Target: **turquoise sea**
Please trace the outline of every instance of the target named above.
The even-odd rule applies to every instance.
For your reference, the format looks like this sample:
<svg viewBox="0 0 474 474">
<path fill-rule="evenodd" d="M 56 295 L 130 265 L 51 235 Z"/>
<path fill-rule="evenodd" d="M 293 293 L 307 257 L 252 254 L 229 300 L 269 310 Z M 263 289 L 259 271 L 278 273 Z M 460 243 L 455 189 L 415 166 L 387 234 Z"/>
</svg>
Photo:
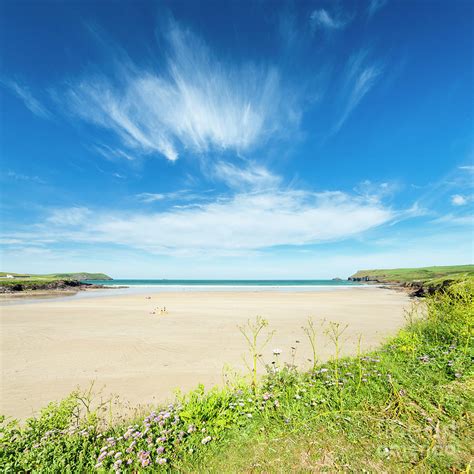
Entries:
<svg viewBox="0 0 474 474">
<path fill-rule="evenodd" d="M 115 279 L 113 280 L 87 280 L 83 282 L 98 285 L 102 285 L 106 287 L 98 291 L 79 291 L 75 294 L 66 296 L 59 295 L 46 298 L 33 296 L 16 300 L 0 302 L 0 306 L 31 303 L 41 301 L 81 299 L 120 295 L 147 295 L 165 292 L 203 292 L 210 291 L 215 292 L 264 291 L 289 292 L 296 291 L 300 292 L 335 291 L 347 289 L 351 287 L 363 287 L 368 285 L 343 280 L 223 280 L 143 279 Z"/>
<path fill-rule="evenodd" d="M 199 287 L 203 287 L 207 288 L 212 287 L 239 288 L 256 287 L 271 287 L 275 288 L 284 287 L 316 287 L 357 286 L 361 284 L 345 280 L 207 280 L 159 279 L 115 279 L 113 280 L 87 280 L 84 282 L 89 283 L 110 286 L 145 287 L 176 287 L 180 288 Z"/>
</svg>

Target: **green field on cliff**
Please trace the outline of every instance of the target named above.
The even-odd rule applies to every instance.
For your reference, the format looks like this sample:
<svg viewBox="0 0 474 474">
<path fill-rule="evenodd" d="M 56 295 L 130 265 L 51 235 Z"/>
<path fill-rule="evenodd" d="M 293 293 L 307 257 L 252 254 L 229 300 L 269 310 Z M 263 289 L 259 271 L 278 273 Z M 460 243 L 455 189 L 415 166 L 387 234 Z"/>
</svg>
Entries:
<svg viewBox="0 0 474 474">
<path fill-rule="evenodd" d="M 458 265 L 456 266 L 438 266 L 415 268 L 381 269 L 369 270 L 360 270 L 349 278 L 354 279 L 363 278 L 367 277 L 371 280 L 382 282 L 397 282 L 401 283 L 419 281 L 421 282 L 429 280 L 442 279 L 453 279 L 474 278 L 474 265 Z"/>
<path fill-rule="evenodd" d="M 74 280 L 78 281 L 87 280 L 111 280 L 112 278 L 105 274 L 101 273 L 91 273 L 85 272 L 69 273 L 47 274 L 31 274 L 7 272 L 0 272 L 0 286 L 10 286 L 21 285 L 26 288 L 33 287 L 40 285 L 45 285 L 64 280 Z M 7 274 L 13 276 L 13 278 L 7 278 Z"/>
</svg>

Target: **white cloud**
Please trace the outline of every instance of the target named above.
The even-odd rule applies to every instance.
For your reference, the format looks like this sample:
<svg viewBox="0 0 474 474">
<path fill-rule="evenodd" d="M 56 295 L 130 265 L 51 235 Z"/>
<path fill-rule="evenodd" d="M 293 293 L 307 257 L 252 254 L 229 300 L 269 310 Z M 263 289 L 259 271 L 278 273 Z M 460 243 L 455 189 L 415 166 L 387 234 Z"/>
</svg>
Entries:
<svg viewBox="0 0 474 474">
<path fill-rule="evenodd" d="M 369 180 L 365 180 L 357 185 L 354 189 L 355 191 L 369 201 L 378 202 L 382 201 L 382 199 L 387 197 L 393 195 L 398 188 L 397 184 L 393 182 L 387 182 L 375 183 Z"/>
<path fill-rule="evenodd" d="M 136 195 L 136 198 L 140 201 L 146 203 L 150 203 L 158 201 L 160 201 L 166 198 L 166 194 L 156 193 L 141 193 Z"/>
<path fill-rule="evenodd" d="M 177 191 L 165 193 L 155 193 L 145 192 L 135 195 L 135 198 L 144 203 L 151 203 L 159 201 L 167 200 L 184 201 L 200 201 L 207 200 L 210 198 L 208 194 L 210 190 L 203 191 L 199 193 L 187 189 L 183 189 Z"/>
<path fill-rule="evenodd" d="M 40 184 L 45 184 L 45 181 L 39 177 L 34 175 L 27 175 L 20 173 L 18 173 L 12 170 L 9 170 L 5 173 L 6 177 L 11 178 L 17 181 L 25 181 L 34 182 Z"/>
<path fill-rule="evenodd" d="M 20 84 L 14 81 L 2 81 L 3 84 L 15 94 L 18 98 L 22 100 L 25 106 L 34 114 L 39 117 L 44 118 L 50 118 L 50 114 L 46 108 L 33 96 L 28 87 L 20 85 Z"/>
<path fill-rule="evenodd" d="M 215 177 L 221 181 L 225 182 L 230 188 L 241 189 L 260 190 L 274 188 L 278 186 L 281 182 L 281 178 L 271 173 L 268 169 L 253 162 L 249 162 L 246 167 L 239 167 L 233 164 L 219 160 L 214 166 L 213 172 Z"/>
<path fill-rule="evenodd" d="M 468 199 L 465 197 L 461 195 L 457 194 L 451 196 L 451 204 L 455 206 L 462 206 L 467 204 L 468 203 Z"/>
<path fill-rule="evenodd" d="M 299 114 L 295 113 L 290 95 L 282 93 L 279 73 L 275 67 L 240 64 L 234 67 L 218 60 L 201 40 L 189 31 L 184 31 L 176 24 L 171 24 L 166 36 L 168 53 L 164 71 L 159 73 L 152 69 L 142 70 L 132 65 L 120 69 L 120 77 L 115 81 L 112 77 L 88 78 L 71 85 L 65 96 L 73 112 L 83 119 L 113 131 L 117 134 L 128 149 L 144 154 L 158 152 L 173 162 L 177 159 L 181 148 L 203 153 L 212 149 L 242 151 L 258 144 L 266 139 L 271 133 L 292 121 L 296 121 Z"/>
<path fill-rule="evenodd" d="M 465 166 L 461 166 L 457 167 L 461 170 L 462 170 L 470 172 L 474 172 L 474 166 L 472 165 L 466 165 Z"/>
<path fill-rule="evenodd" d="M 310 18 L 311 24 L 313 28 L 318 28 L 318 27 L 331 30 L 340 29 L 344 28 L 347 24 L 349 20 L 343 20 L 330 15 L 328 11 L 324 9 L 318 9 L 320 10 L 315 10 L 311 13 Z"/>
<path fill-rule="evenodd" d="M 350 58 L 346 67 L 343 85 L 341 89 L 341 93 L 344 103 L 340 116 L 332 132 L 336 133 L 343 125 L 351 113 L 365 96 L 372 88 L 375 84 L 382 71 L 380 67 L 376 65 L 370 65 L 366 63 L 367 51 L 363 50 Z"/>
<path fill-rule="evenodd" d="M 448 214 L 438 218 L 432 221 L 433 223 L 438 224 L 445 224 L 451 226 L 465 226 L 470 227 L 472 231 L 474 228 L 474 215 L 470 214 L 466 215 L 458 215 Z"/>
<path fill-rule="evenodd" d="M 104 144 L 99 145 L 95 145 L 90 148 L 104 157 L 108 160 L 125 159 L 129 161 L 132 161 L 136 158 L 130 154 L 123 151 L 124 150 L 116 149 Z"/>
<path fill-rule="evenodd" d="M 70 207 L 72 208 L 60 209 L 56 209 L 52 210 L 50 214 L 47 218 L 48 225 L 55 225 L 60 227 L 67 226 L 73 226 L 81 224 L 86 221 L 91 217 L 92 213 L 88 208 L 82 207 Z M 54 233 L 50 236 L 54 239 Z"/>
<path fill-rule="evenodd" d="M 115 244 L 143 250 L 155 254 L 182 255 L 243 255 L 276 246 L 295 246 L 344 239 L 385 223 L 395 218 L 397 214 L 378 203 L 340 192 L 313 193 L 301 191 L 272 191 L 274 192 L 241 193 L 229 198 L 219 198 L 214 201 L 191 207 L 173 208 L 160 212 L 141 212 L 135 213 L 95 211 L 82 208 L 55 210 L 47 219 L 47 225 L 36 224 L 31 239 L 49 237 L 60 243 L 70 242 L 91 244 L 98 243 Z M 11 235 L 6 238 L 19 237 Z"/>
</svg>

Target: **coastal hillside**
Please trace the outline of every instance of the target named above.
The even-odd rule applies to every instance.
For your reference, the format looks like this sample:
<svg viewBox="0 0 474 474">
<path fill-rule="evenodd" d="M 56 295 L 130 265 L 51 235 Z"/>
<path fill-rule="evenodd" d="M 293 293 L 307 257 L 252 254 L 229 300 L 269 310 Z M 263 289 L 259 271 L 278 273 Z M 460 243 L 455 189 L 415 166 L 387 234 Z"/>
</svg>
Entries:
<svg viewBox="0 0 474 474">
<path fill-rule="evenodd" d="M 46 274 L 24 274 L 5 272 L 0 272 L 0 293 L 20 292 L 27 290 L 46 290 L 67 289 L 73 287 L 79 287 L 88 285 L 83 280 L 113 280 L 110 276 L 100 273 L 90 273 L 86 272 L 74 273 Z"/>
<path fill-rule="evenodd" d="M 460 278 L 467 276 L 474 277 L 474 265 L 458 265 L 456 266 L 438 266 L 415 268 L 381 269 L 367 270 L 359 270 L 348 279 L 354 281 L 367 281 L 390 282 L 424 281 L 432 279 L 443 278 Z"/>
<path fill-rule="evenodd" d="M 425 293 L 431 293 L 435 291 L 446 287 L 459 280 L 474 279 L 474 265 L 458 265 L 456 266 L 438 266 L 414 268 L 383 269 L 365 270 L 359 270 L 347 279 L 351 281 L 362 281 L 378 283 L 393 284 L 413 290 L 415 297 Z"/>
<path fill-rule="evenodd" d="M 12 278 L 21 279 L 35 279 L 39 280 L 44 279 L 61 279 L 84 280 L 112 280 L 111 277 L 103 273 L 90 273 L 86 272 L 68 273 L 46 274 L 22 274 L 10 272 L 0 272 L 0 278 L 7 278 L 9 274 Z"/>
</svg>

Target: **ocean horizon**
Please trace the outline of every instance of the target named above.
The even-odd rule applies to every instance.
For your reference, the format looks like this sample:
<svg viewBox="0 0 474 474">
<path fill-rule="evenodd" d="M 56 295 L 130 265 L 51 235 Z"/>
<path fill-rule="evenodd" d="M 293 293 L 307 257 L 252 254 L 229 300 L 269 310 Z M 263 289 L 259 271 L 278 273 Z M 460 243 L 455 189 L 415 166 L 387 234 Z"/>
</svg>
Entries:
<svg viewBox="0 0 474 474">
<path fill-rule="evenodd" d="M 361 283 L 344 280 L 320 279 L 303 280 L 289 279 L 257 279 L 253 280 L 247 279 L 152 279 L 114 279 L 112 280 L 84 280 L 85 283 L 95 284 L 109 286 L 149 287 L 176 287 L 180 288 L 193 287 L 222 287 L 231 288 L 254 287 L 270 287 L 274 288 L 283 287 L 318 287 L 351 286 L 360 286 Z"/>
</svg>

